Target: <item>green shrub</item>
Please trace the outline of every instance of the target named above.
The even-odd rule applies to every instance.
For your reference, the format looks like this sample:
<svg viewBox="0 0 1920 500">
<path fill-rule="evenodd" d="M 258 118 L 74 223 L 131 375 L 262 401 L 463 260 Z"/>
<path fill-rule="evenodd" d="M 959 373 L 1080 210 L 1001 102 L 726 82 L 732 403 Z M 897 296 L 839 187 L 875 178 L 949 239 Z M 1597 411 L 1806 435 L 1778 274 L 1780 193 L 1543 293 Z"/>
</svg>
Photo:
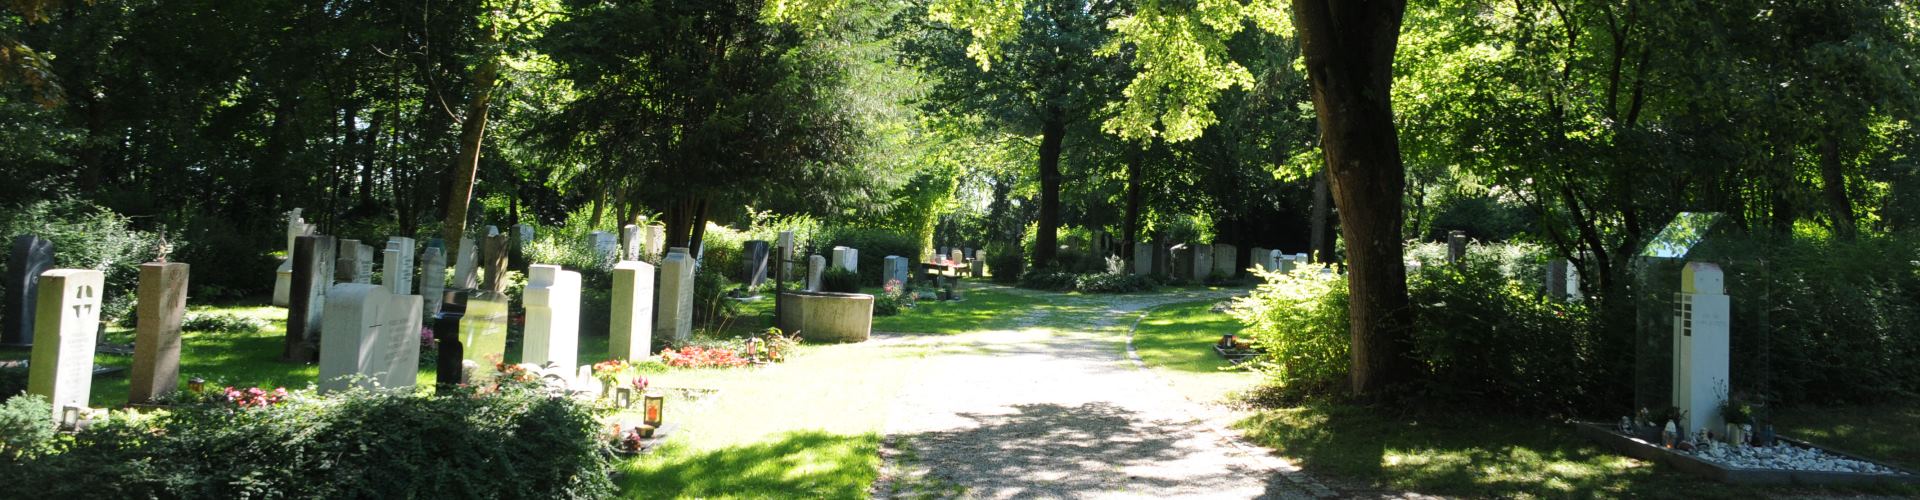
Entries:
<svg viewBox="0 0 1920 500">
<path fill-rule="evenodd" d="M 258 319 L 238 315 L 218 313 L 194 313 L 186 316 L 182 323 L 182 330 L 226 334 L 250 334 L 257 333 L 267 326 L 266 322 Z"/>
<path fill-rule="evenodd" d="M 1469 253 L 1464 266 L 1424 266 L 1409 279 L 1409 293 L 1415 315 L 1412 355 L 1418 360 L 1422 374 L 1419 395 L 1428 403 L 1514 410 L 1525 413 L 1569 415 L 1584 409 L 1604 408 L 1632 395 L 1612 389 L 1630 387 L 1620 381 L 1597 379 L 1609 362 L 1625 362 L 1600 358 L 1600 334 L 1586 306 L 1546 300 L 1533 280 L 1525 282 L 1504 278 L 1500 256 Z"/>
<path fill-rule="evenodd" d="M 15 459 L 29 458 L 44 452 L 55 436 L 55 425 L 52 415 L 52 405 L 43 397 L 38 395 L 22 394 L 13 396 L 0 403 L 0 457 Z"/>
<path fill-rule="evenodd" d="M 723 275 L 724 271 L 707 266 L 700 266 L 695 270 L 694 283 L 694 319 L 699 325 L 711 327 L 739 316 L 739 303 L 727 295 L 733 284 Z"/>
<path fill-rule="evenodd" d="M 1229 312 L 1247 326 L 1244 332 L 1261 352 L 1255 366 L 1268 375 L 1270 386 L 1284 398 L 1292 399 L 1335 392 L 1347 382 L 1349 367 L 1349 316 L 1346 278 L 1337 274 L 1320 272 L 1320 268 L 1304 267 L 1289 273 L 1254 271 L 1264 282 L 1246 296 L 1235 300 Z"/>
<path fill-rule="evenodd" d="M 1036 268 L 1021 275 L 1018 284 L 1022 288 L 1051 291 L 1072 291 L 1076 285 L 1078 275 L 1073 273 L 1052 268 Z"/>
<path fill-rule="evenodd" d="M 896 231 L 882 229 L 835 227 L 823 231 L 814 240 L 815 246 L 812 253 L 827 257 L 831 262 L 833 246 L 844 246 L 857 249 L 858 284 L 873 286 L 882 285 L 884 258 L 890 255 L 902 256 L 917 261 L 921 255 L 921 244 L 915 237 Z"/>
<path fill-rule="evenodd" d="M 711 269 L 728 280 L 737 280 L 743 267 L 744 255 L 744 243 L 749 239 L 745 234 L 723 226 L 709 224 L 703 235 L 702 242 L 704 249 L 701 258 L 701 269 Z"/>
<path fill-rule="evenodd" d="M 0 398 L 7 398 L 24 392 L 28 387 L 30 372 L 25 368 L 0 369 Z"/>
<path fill-rule="evenodd" d="M 193 244 L 177 246 L 171 260 L 191 264 L 190 299 L 197 303 L 231 300 L 251 295 L 255 296 L 270 293 L 273 282 L 262 278 L 266 270 L 275 269 L 280 261 L 260 251 L 261 232 L 245 228 L 224 217 L 201 214 L 188 219 L 184 230 L 186 239 Z M 271 249 L 284 252 L 284 218 L 278 218 L 282 222 L 274 227 Z"/>
<path fill-rule="evenodd" d="M 1154 290 L 1155 282 L 1146 276 L 1140 276 L 1127 273 L 1089 273 L 1076 276 L 1075 289 L 1085 293 L 1128 293 Z"/>
<path fill-rule="evenodd" d="M 987 265 L 993 281 L 997 283 L 1008 284 L 1021 282 L 1024 274 L 1025 262 L 1023 255 L 1012 246 L 1004 245 L 997 245 L 988 250 Z"/>
<path fill-rule="evenodd" d="M 843 293 L 860 293 L 859 276 L 854 272 L 838 268 L 826 269 L 822 274 L 820 291 Z"/>
<path fill-rule="evenodd" d="M 238 497 L 365 498 L 489 497 L 500 498 L 604 498 L 612 495 L 611 465 L 598 436 L 598 423 L 585 405 L 514 387 L 495 395 L 460 394 L 442 397 L 425 397 L 389 392 L 349 392 L 324 398 L 296 396 L 278 405 L 240 409 L 228 404 L 178 407 L 171 412 L 131 419 L 124 411 L 77 434 L 68 450 L 0 467 L 0 498 L 234 498 Z"/>
<path fill-rule="evenodd" d="M 56 265 L 62 268 L 95 269 L 105 272 L 106 287 L 102 309 L 102 320 L 112 323 L 131 312 L 136 290 L 139 264 L 155 259 L 163 238 L 157 233 L 133 229 L 131 219 L 105 208 L 80 199 L 68 199 L 35 202 L 8 213 L 0 213 L 0 236 L 4 236 L 9 249 L 14 235 L 37 234 L 53 242 Z M 176 237 L 167 242 L 174 250 L 186 247 L 184 239 Z M 206 262 L 203 266 L 216 267 L 238 263 Z"/>
</svg>

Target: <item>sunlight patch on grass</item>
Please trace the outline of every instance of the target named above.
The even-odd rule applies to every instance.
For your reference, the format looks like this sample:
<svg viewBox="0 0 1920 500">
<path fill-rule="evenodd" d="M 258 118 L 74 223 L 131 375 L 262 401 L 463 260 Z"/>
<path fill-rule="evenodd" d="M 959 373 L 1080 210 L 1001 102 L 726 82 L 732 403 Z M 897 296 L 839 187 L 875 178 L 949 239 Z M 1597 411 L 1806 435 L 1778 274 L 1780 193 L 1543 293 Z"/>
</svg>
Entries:
<svg viewBox="0 0 1920 500">
<path fill-rule="evenodd" d="M 1213 351 L 1212 347 L 1223 334 L 1239 332 L 1243 327 L 1235 318 L 1211 310 L 1214 300 L 1169 305 L 1154 309 L 1141 322 L 1133 337 L 1135 350 L 1146 364 L 1171 382 L 1175 390 L 1191 400 L 1206 402 L 1220 401 L 1257 385 L 1263 376 L 1255 372 L 1233 369 L 1233 365 Z"/>
</svg>

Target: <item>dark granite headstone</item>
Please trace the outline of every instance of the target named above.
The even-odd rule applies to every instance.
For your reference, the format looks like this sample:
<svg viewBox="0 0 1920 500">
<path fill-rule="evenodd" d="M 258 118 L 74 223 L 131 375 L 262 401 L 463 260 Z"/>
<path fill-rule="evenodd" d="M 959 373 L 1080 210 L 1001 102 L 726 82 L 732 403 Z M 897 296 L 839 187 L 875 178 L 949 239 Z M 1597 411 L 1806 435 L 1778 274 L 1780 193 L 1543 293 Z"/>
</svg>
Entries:
<svg viewBox="0 0 1920 500">
<path fill-rule="evenodd" d="M 436 389 L 438 393 L 445 394 L 462 383 L 463 348 L 460 339 L 460 328 L 465 308 L 465 293 L 450 291 L 442 306 L 442 310 L 435 320 L 433 330 L 438 349 L 436 371 Z"/>
<path fill-rule="evenodd" d="M 22 235 L 14 238 L 4 279 L 5 297 L 4 314 L 0 316 L 0 322 L 4 328 L 0 336 L 0 344 L 15 345 L 31 345 L 33 338 L 36 300 L 40 275 L 54 267 L 54 250 L 52 242 L 34 235 Z"/>
<path fill-rule="evenodd" d="M 325 305 L 325 292 L 331 286 L 334 275 L 336 242 L 331 235 L 298 236 L 294 248 L 289 305 L 283 360 L 302 363 L 316 361 L 318 352 L 317 348 Z"/>
<path fill-rule="evenodd" d="M 508 266 L 509 236 L 504 234 L 497 234 L 483 237 L 480 243 L 480 260 L 479 265 L 483 270 L 484 274 L 481 289 L 498 294 L 504 293 L 507 283 L 505 276 Z"/>
<path fill-rule="evenodd" d="M 749 287 L 757 287 L 764 283 L 767 277 L 769 256 L 771 255 L 771 246 L 769 242 L 761 240 L 752 240 L 744 243 L 742 251 L 743 271 L 741 281 Z"/>
</svg>

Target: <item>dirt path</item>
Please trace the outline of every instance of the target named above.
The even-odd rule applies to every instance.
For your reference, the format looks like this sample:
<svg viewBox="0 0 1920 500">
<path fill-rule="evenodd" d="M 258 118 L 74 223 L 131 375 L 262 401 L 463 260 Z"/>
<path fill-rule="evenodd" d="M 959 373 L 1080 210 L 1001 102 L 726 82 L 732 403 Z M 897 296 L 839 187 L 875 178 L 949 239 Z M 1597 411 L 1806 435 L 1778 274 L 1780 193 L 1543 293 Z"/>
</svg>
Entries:
<svg viewBox="0 0 1920 500">
<path fill-rule="evenodd" d="M 1047 308 L 1007 313 L 1024 315 L 1021 328 L 944 336 L 888 335 L 878 342 L 925 346 L 932 353 L 919 370 L 920 380 L 908 386 L 889 415 L 883 476 L 874 489 L 879 498 L 1138 498 L 1308 498 L 1333 494 L 1282 460 L 1240 444 L 1207 421 L 1208 411 L 1185 399 L 1127 359 L 1124 340 L 1141 312 L 1157 305 L 1227 296 L 1223 292 L 1182 291 L 1138 296 L 1069 296 L 1048 294 Z"/>
</svg>

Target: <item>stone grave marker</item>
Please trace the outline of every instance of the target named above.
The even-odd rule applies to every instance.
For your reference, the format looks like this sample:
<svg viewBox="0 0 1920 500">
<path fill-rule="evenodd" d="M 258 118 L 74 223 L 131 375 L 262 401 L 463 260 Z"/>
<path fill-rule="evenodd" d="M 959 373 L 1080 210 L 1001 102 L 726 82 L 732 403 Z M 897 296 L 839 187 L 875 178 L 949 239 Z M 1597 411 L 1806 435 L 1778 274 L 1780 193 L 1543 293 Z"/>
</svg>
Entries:
<svg viewBox="0 0 1920 500">
<path fill-rule="evenodd" d="M 1672 346 L 1673 359 L 1672 404 L 1687 413 L 1686 431 L 1691 432 L 1701 429 L 1725 429 L 1725 424 L 1719 408 L 1720 392 L 1730 385 L 1729 371 L 1730 341 L 1730 298 L 1725 293 L 1724 274 L 1716 264 L 1695 261 L 1687 263 L 1682 271 L 1680 292 L 1675 295 Z"/>
<path fill-rule="evenodd" d="M 588 242 L 600 259 L 609 266 L 618 260 L 619 252 L 619 244 L 616 235 L 603 231 L 593 231 L 588 236 Z"/>
<path fill-rule="evenodd" d="M 949 250 L 949 260 L 955 263 L 965 262 L 965 258 L 963 252 L 957 248 Z"/>
<path fill-rule="evenodd" d="M 762 240 L 751 240 L 744 243 L 742 249 L 742 256 L 743 266 L 741 279 L 743 284 L 750 288 L 758 287 L 765 282 L 768 274 L 768 261 L 771 254 L 771 246 L 769 242 Z"/>
<path fill-rule="evenodd" d="M 87 408 L 93 374 L 93 362 L 104 290 L 104 274 L 98 270 L 54 269 L 41 274 L 35 308 L 35 339 L 30 356 L 28 388 L 27 393 L 46 397 L 52 407 L 52 415 L 57 421 L 65 408 Z"/>
<path fill-rule="evenodd" d="M 5 297 L 4 314 L 0 314 L 0 328 L 5 329 L 0 335 L 0 344 L 13 345 L 29 345 L 33 343 L 35 331 L 36 304 L 39 296 L 39 281 L 44 273 L 54 268 L 54 246 L 52 242 L 35 235 L 22 235 L 13 239 L 5 277 Z"/>
<path fill-rule="evenodd" d="M 471 383 L 483 383 L 492 380 L 496 373 L 498 364 L 503 362 L 507 335 L 508 299 L 505 295 L 482 290 L 474 292 L 467 297 L 465 309 L 458 328 L 460 340 L 463 378 Z"/>
<path fill-rule="evenodd" d="M 650 259 L 656 259 L 662 256 L 665 249 L 665 229 L 664 225 L 656 224 L 651 224 L 646 227 L 647 235 L 645 239 L 646 249 L 646 256 Z"/>
<path fill-rule="evenodd" d="M 1196 279 L 1193 272 L 1195 268 L 1195 256 L 1197 252 L 1191 244 L 1184 243 L 1173 246 L 1170 250 L 1170 273 L 1172 278 L 1186 280 Z"/>
<path fill-rule="evenodd" d="M 1213 265 L 1212 272 L 1220 274 L 1229 278 L 1235 277 L 1239 272 L 1237 247 L 1231 244 L 1215 243 L 1212 247 L 1212 259 Z"/>
<path fill-rule="evenodd" d="M 1151 243 L 1140 242 L 1133 245 L 1133 274 L 1139 276 L 1150 276 L 1152 273 L 1154 252 Z"/>
<path fill-rule="evenodd" d="M 1250 267 L 1256 268 L 1265 271 L 1270 271 L 1275 268 L 1271 264 L 1270 257 L 1270 250 L 1265 248 L 1256 246 L 1250 249 Z"/>
<path fill-rule="evenodd" d="M 331 286 L 334 273 L 336 244 L 333 237 L 324 235 L 300 236 L 296 243 L 286 334 L 282 357 L 285 361 L 304 363 L 314 360 L 318 350 L 313 342 L 320 336 L 327 290 Z"/>
<path fill-rule="evenodd" d="M 413 294 L 413 271 L 415 259 L 415 239 L 395 236 L 390 238 L 382 254 L 382 284 L 388 286 L 390 292 L 400 295 Z"/>
<path fill-rule="evenodd" d="M 423 299 L 417 295 L 392 295 L 385 309 L 381 334 L 379 340 L 384 346 L 373 360 L 381 386 L 390 388 L 413 387 L 417 382 L 423 320 Z"/>
<path fill-rule="evenodd" d="M 809 265 L 805 291 L 819 291 L 822 277 L 826 264 L 826 258 L 820 255 L 813 255 L 809 257 Z"/>
<path fill-rule="evenodd" d="M 908 265 L 906 257 L 892 255 L 884 257 L 884 265 L 883 269 L 885 274 L 883 281 L 897 281 L 903 285 L 909 282 Z"/>
<path fill-rule="evenodd" d="M 842 246 L 837 246 L 832 249 L 833 255 L 833 264 L 836 269 L 844 269 L 850 271 L 857 272 L 858 266 L 858 249 Z"/>
<path fill-rule="evenodd" d="M 1464 265 L 1464 258 L 1466 253 L 1467 243 L 1467 237 L 1465 231 L 1459 230 L 1451 230 L 1448 234 L 1448 248 L 1447 259 L 1449 263 L 1457 265 Z"/>
<path fill-rule="evenodd" d="M 615 265 L 613 272 L 612 310 L 610 320 L 610 358 L 629 361 L 644 361 L 650 356 L 654 302 L 655 266 L 643 261 L 625 261 Z"/>
<path fill-rule="evenodd" d="M 662 275 L 660 280 L 658 318 L 655 328 L 655 336 L 671 340 L 677 343 L 684 342 L 690 338 L 691 330 L 695 262 L 685 247 L 674 247 L 669 250 L 660 267 Z"/>
<path fill-rule="evenodd" d="M 782 279 L 789 281 L 793 279 L 792 268 L 792 261 L 795 249 L 795 239 L 793 231 L 780 231 L 777 241 L 775 257 L 777 263 L 776 269 Z"/>
<path fill-rule="evenodd" d="M 483 290 L 497 294 L 504 293 L 507 284 L 506 273 L 508 268 L 507 253 L 509 243 L 507 235 L 496 234 L 486 237 L 482 242 L 479 265 L 484 269 L 484 280 L 481 286 Z"/>
<path fill-rule="evenodd" d="M 419 288 L 420 293 L 424 302 L 423 314 L 428 317 L 436 316 L 440 311 L 444 296 L 446 273 L 446 261 L 443 248 L 438 245 L 437 239 L 426 248 L 422 261 L 421 280 Z"/>
<path fill-rule="evenodd" d="M 308 234 L 309 228 L 301 216 L 302 209 L 294 208 L 287 213 L 287 225 L 285 231 L 287 256 L 281 263 L 276 271 L 276 277 L 272 300 L 273 305 L 283 307 L 287 306 L 290 299 L 293 245 L 296 237 Z"/>
<path fill-rule="evenodd" d="M 628 224 L 621 227 L 619 259 L 623 261 L 630 260 L 638 260 L 645 243 L 640 240 L 642 235 L 640 226 L 632 224 Z"/>
<path fill-rule="evenodd" d="M 463 236 L 459 242 L 455 255 L 455 271 L 451 286 L 456 290 L 470 290 L 476 288 L 478 283 L 476 272 L 478 258 L 477 251 L 477 246 L 471 236 Z"/>
<path fill-rule="evenodd" d="M 579 272 L 563 270 L 559 265 L 532 264 L 529 268 L 524 297 L 526 316 L 521 362 L 545 367 L 550 363 L 563 369 L 570 376 L 578 365 L 578 346 L 581 286 L 581 276 Z M 620 265 L 634 261 L 623 261 Z"/>
<path fill-rule="evenodd" d="M 130 403 L 152 403 L 156 398 L 177 389 L 181 343 L 181 328 L 186 304 L 189 265 L 184 263 L 145 263 L 139 270 L 135 351 L 130 381 Z"/>
<path fill-rule="evenodd" d="M 1214 260 L 1214 253 L 1210 245 L 1194 245 L 1192 249 L 1193 254 L 1192 261 L 1192 268 L 1193 280 L 1198 281 L 1203 281 L 1209 278 L 1215 269 Z"/>
<path fill-rule="evenodd" d="M 417 376 L 420 343 L 421 301 L 419 296 L 392 293 L 384 286 L 347 283 L 335 285 L 330 291 L 325 320 L 327 334 L 322 337 L 318 387 L 323 394 L 355 387 L 371 389 L 413 387 Z"/>
</svg>

